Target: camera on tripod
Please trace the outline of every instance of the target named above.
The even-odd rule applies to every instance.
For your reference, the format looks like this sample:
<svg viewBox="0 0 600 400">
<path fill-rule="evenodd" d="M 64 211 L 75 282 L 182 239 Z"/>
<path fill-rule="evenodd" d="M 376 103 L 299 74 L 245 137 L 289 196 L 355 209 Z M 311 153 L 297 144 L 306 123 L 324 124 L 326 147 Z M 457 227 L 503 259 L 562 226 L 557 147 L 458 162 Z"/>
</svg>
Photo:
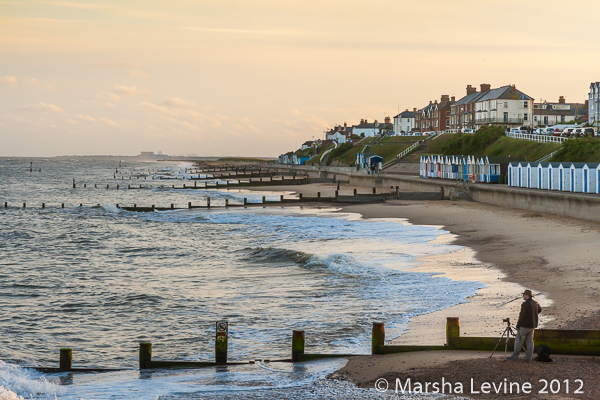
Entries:
<svg viewBox="0 0 600 400">
<path fill-rule="evenodd" d="M 510 324 L 510 318 L 506 318 L 502 319 L 502 321 L 508 324 Z"/>
</svg>

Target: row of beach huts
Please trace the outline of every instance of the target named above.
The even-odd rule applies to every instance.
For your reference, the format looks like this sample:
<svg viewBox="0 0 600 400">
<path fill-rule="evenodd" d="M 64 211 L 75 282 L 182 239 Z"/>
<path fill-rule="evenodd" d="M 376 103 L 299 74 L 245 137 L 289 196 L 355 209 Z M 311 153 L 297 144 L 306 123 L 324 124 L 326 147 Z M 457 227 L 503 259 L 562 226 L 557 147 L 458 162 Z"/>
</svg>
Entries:
<svg viewBox="0 0 600 400">
<path fill-rule="evenodd" d="M 516 161 L 508 162 L 504 159 L 489 157 L 430 155 L 420 157 L 420 176 L 424 178 L 436 178 L 481 183 L 506 183 L 510 186 L 514 187 L 571 192 L 600 194 L 600 163 L 545 162 L 530 162 Z"/>
</svg>

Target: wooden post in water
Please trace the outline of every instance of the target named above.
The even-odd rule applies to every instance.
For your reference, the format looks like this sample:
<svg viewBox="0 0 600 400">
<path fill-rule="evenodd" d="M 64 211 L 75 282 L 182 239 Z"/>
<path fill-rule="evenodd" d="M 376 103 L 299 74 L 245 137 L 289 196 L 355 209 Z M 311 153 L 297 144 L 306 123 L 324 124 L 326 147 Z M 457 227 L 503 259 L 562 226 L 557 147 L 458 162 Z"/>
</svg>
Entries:
<svg viewBox="0 0 600 400">
<path fill-rule="evenodd" d="M 152 205 L 151 208 L 153 212 L 155 209 L 155 205 Z"/>
<path fill-rule="evenodd" d="M 72 349 L 70 348 L 61 348 L 60 350 L 59 365 L 59 370 L 64 371 L 68 371 L 72 369 Z"/>
<path fill-rule="evenodd" d="M 119 185 L 117 185 L 116 187 L 117 191 L 119 189 Z"/>
<path fill-rule="evenodd" d="M 247 198 L 244 197 L 243 202 L 244 206 L 248 205 L 247 204 Z"/>
<path fill-rule="evenodd" d="M 284 200 L 284 195 L 280 195 L 280 201 L 283 202 Z"/>
<path fill-rule="evenodd" d="M 298 194 L 299 198 L 299 201 L 303 200 L 302 199 L 302 193 L 300 193 Z"/>
<path fill-rule="evenodd" d="M 75 180 L 73 177 L 73 181 L 72 186 L 74 188 L 76 188 Z"/>
<path fill-rule="evenodd" d="M 108 183 L 106 188 L 108 191 L 109 187 L 109 186 Z"/>
<path fill-rule="evenodd" d="M 152 344 L 149 342 L 140 342 L 139 353 L 139 370 L 151 368 L 150 367 L 152 356 Z"/>
<path fill-rule="evenodd" d="M 170 205 L 171 210 L 172 209 L 174 209 L 174 205 L 172 202 Z"/>
<path fill-rule="evenodd" d="M 317 192 L 317 198 L 320 198 L 321 196 L 321 192 Z"/>
<path fill-rule="evenodd" d="M 81 202 L 79 206 L 82 207 L 83 205 Z"/>
<path fill-rule="evenodd" d="M 87 188 L 87 184 L 84 183 L 84 188 Z"/>
<path fill-rule="evenodd" d="M 211 204 L 211 200 L 210 197 L 207 197 L 207 208 L 210 208 Z"/>
<path fill-rule="evenodd" d="M 190 202 L 188 202 L 188 208 L 191 209 L 192 207 L 192 203 Z"/>
<path fill-rule="evenodd" d="M 356 187 L 353 191 L 353 195 L 356 196 L 357 195 L 357 191 Z"/>
<path fill-rule="evenodd" d="M 23 203 L 23 208 L 26 208 L 26 203 Z"/>
<path fill-rule="evenodd" d="M 197 181 L 194 181 L 194 186 L 196 189 L 197 185 Z"/>
<path fill-rule="evenodd" d="M 373 194 L 376 194 L 376 189 L 377 188 L 373 187 Z"/>
<path fill-rule="evenodd" d="M 453 346 L 454 338 L 460 337 L 460 326 L 458 317 L 447 317 L 446 330 L 446 342 L 447 346 Z"/>
<path fill-rule="evenodd" d="M 380 346 L 383 346 L 385 342 L 385 323 L 375 322 L 374 321 L 372 329 L 372 354 L 382 354 L 380 350 Z"/>
<path fill-rule="evenodd" d="M 337 185 L 337 190 L 340 190 L 340 183 L 338 180 Z"/>
<path fill-rule="evenodd" d="M 227 364 L 228 332 L 228 323 L 225 321 L 217 321 L 216 324 L 215 349 L 215 363 L 222 365 Z"/>
<path fill-rule="evenodd" d="M 264 205 L 266 198 L 266 196 L 262 196 L 262 202 Z"/>
<path fill-rule="evenodd" d="M 335 198 L 337 198 L 339 194 L 339 192 L 337 189 L 335 192 Z"/>
<path fill-rule="evenodd" d="M 4 204 L 4 205 L 5 210 L 8 206 L 8 204 L 6 201 Z"/>
<path fill-rule="evenodd" d="M 42 203 L 42 209 L 46 208 L 45 207 L 45 203 Z"/>
<path fill-rule="evenodd" d="M 305 343 L 305 331 L 301 330 L 293 330 L 292 337 L 292 353 L 291 357 L 293 362 L 303 361 L 301 360 L 304 355 Z"/>
<path fill-rule="evenodd" d="M 64 210 L 65 206 L 64 208 L 64 203 L 61 203 L 61 208 L 63 208 Z"/>
<path fill-rule="evenodd" d="M 229 203 L 229 199 L 225 199 L 225 207 L 228 207 Z"/>
</svg>

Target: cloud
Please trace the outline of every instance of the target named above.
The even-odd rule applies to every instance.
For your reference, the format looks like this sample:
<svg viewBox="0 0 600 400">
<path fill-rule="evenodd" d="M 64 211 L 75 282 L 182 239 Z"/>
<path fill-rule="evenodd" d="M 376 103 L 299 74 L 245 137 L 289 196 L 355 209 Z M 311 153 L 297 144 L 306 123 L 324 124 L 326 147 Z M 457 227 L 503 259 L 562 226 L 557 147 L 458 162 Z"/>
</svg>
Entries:
<svg viewBox="0 0 600 400">
<path fill-rule="evenodd" d="M 180 98 L 176 97 L 171 97 L 166 99 L 163 104 L 164 104 L 171 107 L 178 108 L 185 108 L 189 109 L 198 107 L 197 106 L 196 102 L 184 100 Z"/>
<path fill-rule="evenodd" d="M 141 90 L 139 89 L 135 86 L 127 86 L 115 85 L 113 92 L 119 95 L 123 95 L 132 96 L 142 94 L 146 94 L 151 93 L 147 90 Z"/>
<path fill-rule="evenodd" d="M 110 126 L 120 126 L 117 123 L 107 118 L 100 118 L 100 122 L 101 121 L 105 123 Z"/>
<path fill-rule="evenodd" d="M 87 121 L 90 122 L 95 122 L 96 120 L 97 119 L 88 115 L 78 114 L 74 114 L 74 116 L 81 120 Z"/>
<path fill-rule="evenodd" d="M 83 66 L 86 68 L 94 69 L 101 68 L 111 69 L 132 68 L 139 68 L 139 64 L 135 63 L 125 62 L 99 62 L 91 64 L 90 64 Z"/>
<path fill-rule="evenodd" d="M 2 76 L 4 77 L 0 77 L 0 85 L 4 85 L 6 86 L 18 83 L 16 77 L 12 76 Z"/>
<path fill-rule="evenodd" d="M 102 92 L 96 95 L 96 97 L 97 99 L 110 101 L 120 101 L 120 96 L 114 93 L 108 93 Z"/>
<path fill-rule="evenodd" d="M 158 104 L 151 103 L 146 101 L 142 101 L 141 103 L 140 101 L 140 107 L 141 106 L 148 109 L 166 115 L 173 116 L 177 114 L 170 110 L 166 107 L 157 105 Z"/>
<path fill-rule="evenodd" d="M 26 111 L 33 112 L 38 112 L 59 113 L 64 113 L 65 111 L 59 107 L 55 105 L 49 103 L 39 102 L 40 103 L 29 105 L 27 105 L 22 108 L 26 110 Z"/>
</svg>

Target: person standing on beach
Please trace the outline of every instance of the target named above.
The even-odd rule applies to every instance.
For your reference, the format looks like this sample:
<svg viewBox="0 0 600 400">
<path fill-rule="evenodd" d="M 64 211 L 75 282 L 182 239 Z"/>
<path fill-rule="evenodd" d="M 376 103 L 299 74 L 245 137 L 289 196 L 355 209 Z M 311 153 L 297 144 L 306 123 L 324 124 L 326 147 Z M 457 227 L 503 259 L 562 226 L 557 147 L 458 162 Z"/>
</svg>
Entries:
<svg viewBox="0 0 600 400">
<path fill-rule="evenodd" d="M 534 345 L 533 341 L 534 331 L 538 324 L 538 314 L 541 313 L 542 309 L 538 303 L 533 300 L 533 294 L 531 290 L 525 290 L 522 295 L 525 301 L 522 303 L 518 321 L 516 326 L 517 330 L 517 334 L 515 340 L 514 351 L 508 359 L 518 359 L 520 351 L 525 341 L 526 344 L 526 362 L 532 362 Z"/>
</svg>

